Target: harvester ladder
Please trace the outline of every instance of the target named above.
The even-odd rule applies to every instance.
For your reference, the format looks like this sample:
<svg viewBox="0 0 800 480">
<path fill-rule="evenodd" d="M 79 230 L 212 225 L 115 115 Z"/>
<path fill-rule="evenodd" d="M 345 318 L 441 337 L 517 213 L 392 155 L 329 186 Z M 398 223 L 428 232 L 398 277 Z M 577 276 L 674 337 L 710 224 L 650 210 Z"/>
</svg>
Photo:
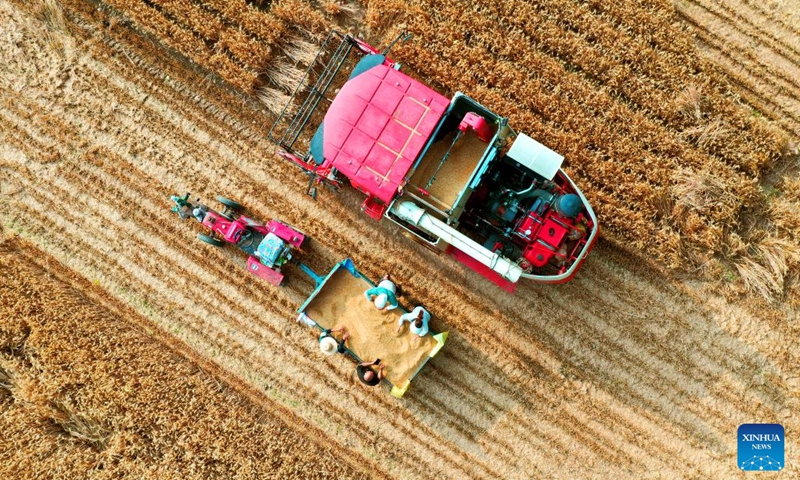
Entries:
<svg viewBox="0 0 800 480">
<path fill-rule="evenodd" d="M 338 74 L 355 44 L 349 35 L 345 36 L 336 31 L 332 31 L 323 43 L 309 67 L 273 126 L 269 132 L 269 138 L 277 143 L 283 148 L 300 157 L 305 158 L 307 152 L 297 152 L 292 148 L 302 133 L 320 102 L 324 98 L 327 91 L 337 74 Z M 327 63 L 316 82 L 310 89 L 308 95 L 280 138 L 276 139 L 273 134 L 276 128 L 287 115 L 293 101 L 301 91 L 312 70 L 318 62 L 328 46 L 334 37 L 341 37 L 340 43 Z"/>
</svg>

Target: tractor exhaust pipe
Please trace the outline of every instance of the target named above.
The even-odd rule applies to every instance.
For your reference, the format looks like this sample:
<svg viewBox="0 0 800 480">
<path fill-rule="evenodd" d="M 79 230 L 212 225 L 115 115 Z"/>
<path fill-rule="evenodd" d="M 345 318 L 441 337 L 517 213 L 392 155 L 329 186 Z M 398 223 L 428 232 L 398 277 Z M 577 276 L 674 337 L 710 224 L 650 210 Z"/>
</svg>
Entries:
<svg viewBox="0 0 800 480">
<path fill-rule="evenodd" d="M 460 250 L 497 273 L 503 278 L 512 282 L 517 282 L 522 274 L 522 270 L 517 264 L 495 252 L 489 250 L 456 230 L 442 221 L 430 215 L 421 207 L 410 201 L 393 204 L 391 211 L 401 219 L 427 232 L 440 238 L 452 246 Z"/>
</svg>

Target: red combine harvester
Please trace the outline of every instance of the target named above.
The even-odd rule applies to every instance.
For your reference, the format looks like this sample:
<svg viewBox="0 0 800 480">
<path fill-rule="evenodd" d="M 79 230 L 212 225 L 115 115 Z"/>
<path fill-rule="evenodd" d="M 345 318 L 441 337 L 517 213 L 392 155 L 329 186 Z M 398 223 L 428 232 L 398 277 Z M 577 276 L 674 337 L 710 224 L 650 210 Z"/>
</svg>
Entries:
<svg viewBox="0 0 800 480">
<path fill-rule="evenodd" d="M 199 221 L 202 225 L 210 230 L 210 234 L 198 234 L 199 240 L 220 248 L 226 243 L 234 244 L 248 255 L 247 268 L 252 274 L 277 286 L 283 282 L 284 276 L 281 272 L 281 267 L 292 259 L 305 240 L 305 235 L 293 228 L 277 220 L 271 220 L 266 224 L 262 224 L 240 213 L 245 209 L 240 204 L 219 195 L 217 199 L 225 208 L 220 212 L 213 210 L 197 201 L 190 201 L 188 192 L 184 197 L 170 196 L 175 205 L 171 209 L 183 219 L 191 217 Z"/>
<path fill-rule="evenodd" d="M 268 135 L 281 147 L 279 155 L 301 167 L 310 178 L 308 193 L 315 197 L 318 184 L 338 189 L 345 182 L 366 195 L 361 209 L 375 220 L 386 219 L 397 224 L 409 237 L 439 252 L 445 252 L 511 292 L 521 278 L 541 283 L 564 283 L 573 277 L 596 241 L 599 229 L 597 219 L 586 198 L 561 168 L 563 157 L 525 134 L 514 132 L 505 119 L 461 92 L 449 99 L 400 71 L 400 65 L 386 57 L 390 46 L 382 53 L 357 38 L 332 31 Z"/>
</svg>

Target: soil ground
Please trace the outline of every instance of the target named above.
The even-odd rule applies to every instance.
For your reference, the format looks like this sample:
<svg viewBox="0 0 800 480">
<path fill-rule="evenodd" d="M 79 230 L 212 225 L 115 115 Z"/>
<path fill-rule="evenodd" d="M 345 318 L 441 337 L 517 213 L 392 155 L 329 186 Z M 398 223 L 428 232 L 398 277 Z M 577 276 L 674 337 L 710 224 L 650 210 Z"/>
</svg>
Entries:
<svg viewBox="0 0 800 480">
<path fill-rule="evenodd" d="M 29 239 L 40 249 L 145 318 L 153 332 L 213 369 L 212 374 L 275 410 L 291 411 L 297 438 L 317 437 L 355 470 L 363 459 L 372 475 L 396 478 L 745 478 L 736 467 L 736 427 L 745 422 L 777 422 L 789 432 L 799 431 L 798 314 L 779 305 L 731 304 L 704 285 L 678 283 L 616 243 L 601 241 L 575 280 L 562 286 L 522 285 L 513 297 L 451 260 L 420 248 L 389 225 L 375 223 L 360 213 L 358 194 L 321 192 L 317 203 L 303 194 L 307 179 L 274 155 L 274 148 L 265 138 L 265 111 L 256 103 L 167 55 L 156 43 L 136 37 L 119 25 L 102 26 L 81 15 L 60 46 L 43 38 L 41 23 L 16 3 L 0 0 L 0 169 L 0 219 L 6 230 Z M 401 401 L 359 384 L 350 361 L 318 355 L 315 333 L 294 322 L 294 311 L 314 286 L 299 273 L 290 276 L 287 288 L 276 288 L 248 276 L 241 255 L 195 242 L 196 231 L 169 211 L 169 195 L 190 192 L 210 201 L 218 193 L 247 204 L 256 219 L 281 218 L 308 233 L 319 272 L 348 256 L 372 279 L 389 272 L 405 288 L 405 302 L 426 304 L 439 321 L 435 330 L 451 330 L 447 345 L 423 371 Z M 789 464 L 782 476 L 797 476 L 798 437 L 789 434 L 786 447 Z"/>
</svg>

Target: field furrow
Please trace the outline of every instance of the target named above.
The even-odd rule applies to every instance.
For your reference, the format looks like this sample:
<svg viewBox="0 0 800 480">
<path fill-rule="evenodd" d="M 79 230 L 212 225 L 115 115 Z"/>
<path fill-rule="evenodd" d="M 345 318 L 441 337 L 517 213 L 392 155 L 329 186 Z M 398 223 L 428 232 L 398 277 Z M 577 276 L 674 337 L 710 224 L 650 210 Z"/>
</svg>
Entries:
<svg viewBox="0 0 800 480">
<path fill-rule="evenodd" d="M 356 471 L 393 478 L 656 478 L 735 478 L 736 426 L 757 419 L 775 419 L 790 429 L 800 428 L 791 412 L 798 407 L 792 370 L 800 358 L 781 337 L 793 335 L 791 325 L 766 327 L 754 314 L 736 310 L 738 331 L 719 304 L 687 294 L 658 271 L 607 240 L 601 241 L 576 280 L 562 286 L 521 285 L 513 297 L 453 260 L 420 248 L 386 222 L 376 223 L 359 213 L 360 194 L 322 190 L 316 202 L 303 194 L 307 179 L 293 166 L 276 158 L 264 134 L 270 118 L 255 100 L 206 78 L 204 71 L 183 64 L 157 44 L 134 36 L 125 25 L 98 28 L 79 0 L 69 0 L 75 26 L 63 56 L 35 37 L 38 20 L 0 0 L 0 20 L 11 27 L 0 35 L 0 96 L 0 225 L 28 239 L 138 314 L 167 342 L 269 412 L 286 412 L 292 433 L 315 440 Z M 656 205 L 637 204 L 637 199 L 669 184 L 672 169 L 712 164 L 719 175 L 741 180 L 739 160 L 721 157 L 675 138 L 680 125 L 660 122 L 670 113 L 664 103 L 681 83 L 658 69 L 686 55 L 683 45 L 651 47 L 644 26 L 627 31 L 605 4 L 576 8 L 552 20 L 559 2 L 545 2 L 541 15 L 548 32 L 574 26 L 567 43 L 548 43 L 550 51 L 535 51 L 546 39 L 528 24 L 504 38 L 476 38 L 496 54 L 490 59 L 471 50 L 462 60 L 478 71 L 503 70 L 496 78 L 472 78 L 464 83 L 492 106 L 516 104 L 510 113 L 536 135 L 555 139 L 569 156 L 593 160 L 594 165 L 572 165 L 598 199 L 619 196 L 630 208 L 608 211 L 603 223 L 643 234 L 626 248 L 647 248 Z M 314 332 L 294 322 L 296 308 L 314 286 L 296 267 L 287 267 L 288 285 L 278 289 L 246 273 L 242 252 L 213 248 L 194 239 L 200 227 L 169 212 L 169 195 L 188 191 L 212 205 L 217 193 L 244 203 L 256 219 L 280 218 L 310 235 L 308 262 L 321 273 L 346 256 L 373 279 L 389 271 L 403 288 L 402 302 L 429 306 L 435 329 L 451 331 L 447 346 L 420 374 L 403 400 L 392 399 L 384 387 L 370 389 L 360 384 L 349 359 L 320 355 Z M 242 25 L 246 37 L 264 39 L 268 34 L 242 18 L 244 8 L 257 17 L 251 2 L 169 0 L 137 3 L 124 13 L 162 38 L 172 31 L 148 4 L 158 4 L 191 27 L 191 38 L 209 37 L 216 29 Z M 614 69 L 664 86 L 666 93 L 651 93 L 646 86 L 624 86 L 620 97 L 603 89 Z M 571 44 L 590 52 L 613 51 L 604 68 L 570 53 Z M 515 68 L 519 64 L 540 66 L 538 90 L 525 92 L 529 73 Z M 442 36 L 432 36 L 433 55 L 457 58 Z M 657 8 L 655 39 L 670 34 L 662 7 Z M 664 51 L 663 62 L 636 66 L 637 55 L 652 56 Z M 458 19 L 457 6 L 433 8 L 433 15 Z M 415 61 L 423 75 L 438 75 L 423 57 Z M 280 2 L 284 21 L 291 6 L 311 8 L 307 2 Z M 639 17 L 648 11 L 647 3 L 624 2 Z M 202 25 L 201 14 L 219 15 L 218 25 Z M 597 180 L 597 165 L 620 186 Z M 595 46 L 588 32 L 613 34 Z M 512 51 L 503 48 L 509 40 L 526 46 Z M 214 68 L 202 54 L 193 59 L 206 68 Z M 491 81 L 511 92 L 503 100 Z M 620 211 L 632 212 L 633 218 L 611 216 Z M 769 48 L 785 48 L 776 36 Z"/>
<path fill-rule="evenodd" d="M 771 34 L 771 25 L 757 25 L 752 18 L 759 18 L 747 12 L 745 6 L 723 3 L 685 2 L 678 7 L 679 13 L 696 31 L 704 52 L 737 83 L 748 90 L 747 100 L 757 108 L 764 108 L 767 115 L 794 135 L 800 134 L 800 82 L 799 51 Z"/>
</svg>

